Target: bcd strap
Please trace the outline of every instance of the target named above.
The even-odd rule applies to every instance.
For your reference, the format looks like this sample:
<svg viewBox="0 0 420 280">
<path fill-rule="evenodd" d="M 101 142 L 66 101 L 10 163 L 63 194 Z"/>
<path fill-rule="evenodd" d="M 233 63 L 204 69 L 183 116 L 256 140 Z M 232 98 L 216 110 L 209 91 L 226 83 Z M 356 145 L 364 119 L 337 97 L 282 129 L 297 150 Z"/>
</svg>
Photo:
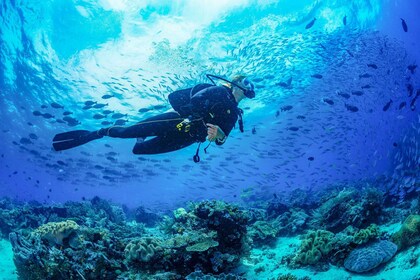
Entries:
<svg viewBox="0 0 420 280">
<path fill-rule="evenodd" d="M 243 110 L 240 108 L 238 108 L 238 122 L 239 128 L 242 134 L 244 132 L 243 117 Z"/>
</svg>

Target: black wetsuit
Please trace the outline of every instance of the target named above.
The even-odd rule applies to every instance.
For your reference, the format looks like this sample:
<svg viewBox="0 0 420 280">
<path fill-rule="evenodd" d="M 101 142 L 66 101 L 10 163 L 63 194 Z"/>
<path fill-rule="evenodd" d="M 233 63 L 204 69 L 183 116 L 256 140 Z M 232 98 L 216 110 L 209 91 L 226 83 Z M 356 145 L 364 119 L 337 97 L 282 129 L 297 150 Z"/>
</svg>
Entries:
<svg viewBox="0 0 420 280">
<path fill-rule="evenodd" d="M 168 152 L 180 149 L 188 146 L 196 142 L 205 142 L 207 135 L 207 123 L 219 126 L 228 137 L 238 118 L 239 109 L 231 90 L 227 87 L 223 86 L 208 86 L 189 97 L 188 104 L 178 111 L 165 113 L 149 118 L 132 126 L 124 127 L 114 126 L 106 130 L 105 135 L 112 137 L 123 138 L 144 138 L 154 136 L 154 138 L 136 144 L 133 149 L 133 153 L 138 154 L 156 154 Z M 189 127 L 186 123 L 182 128 L 176 127 L 187 117 L 190 120 Z M 217 146 L 224 143 L 216 140 Z"/>
</svg>

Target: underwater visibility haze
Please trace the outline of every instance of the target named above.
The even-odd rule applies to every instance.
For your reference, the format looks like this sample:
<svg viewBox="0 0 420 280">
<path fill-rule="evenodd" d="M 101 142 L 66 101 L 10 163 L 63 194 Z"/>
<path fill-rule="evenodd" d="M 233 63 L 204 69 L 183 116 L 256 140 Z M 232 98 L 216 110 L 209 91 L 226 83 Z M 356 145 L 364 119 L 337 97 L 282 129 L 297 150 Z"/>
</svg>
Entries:
<svg viewBox="0 0 420 280">
<path fill-rule="evenodd" d="M 118 0 L 1 0 L 0 5 L 0 198 L 0 255 L 0 279 L 408 279 L 420 279 L 420 81 L 418 65 L 420 61 L 420 2 L 415 0 L 299 0 L 138 1 Z M 137 155 L 131 152 L 137 139 L 100 138 L 69 150 L 55 151 L 52 145 L 55 134 L 76 130 L 94 131 L 113 126 L 129 126 L 172 109 L 168 97 L 171 92 L 210 82 L 206 74 L 219 76 L 230 81 L 236 75 L 243 75 L 253 83 L 256 97 L 242 100 L 244 132 L 236 125 L 223 145 L 208 142 L 167 153 L 152 155 Z M 198 148 L 201 161 L 193 162 Z"/>
</svg>

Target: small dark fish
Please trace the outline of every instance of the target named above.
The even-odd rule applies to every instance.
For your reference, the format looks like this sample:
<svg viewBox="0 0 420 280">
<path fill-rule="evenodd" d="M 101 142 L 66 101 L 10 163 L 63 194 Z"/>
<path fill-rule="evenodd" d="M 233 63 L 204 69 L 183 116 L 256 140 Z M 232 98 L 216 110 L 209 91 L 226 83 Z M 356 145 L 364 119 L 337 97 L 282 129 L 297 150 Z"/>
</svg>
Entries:
<svg viewBox="0 0 420 280">
<path fill-rule="evenodd" d="M 340 95 L 340 96 L 345 98 L 348 99 L 350 98 L 350 94 L 339 92 L 338 95 Z"/>
<path fill-rule="evenodd" d="M 63 115 L 66 116 L 72 114 L 73 114 L 73 112 L 67 111 L 63 112 Z"/>
<path fill-rule="evenodd" d="M 402 102 L 401 102 L 399 106 L 399 110 L 403 109 L 406 105 L 406 102 L 404 101 Z"/>
<path fill-rule="evenodd" d="M 397 147 L 398 145 L 395 141 L 393 144 L 394 147 Z"/>
<path fill-rule="evenodd" d="M 36 134 L 32 133 L 30 133 L 29 135 L 29 139 L 30 138 L 34 140 L 37 140 L 38 138 L 38 136 Z"/>
<path fill-rule="evenodd" d="M 415 64 L 411 64 L 413 65 L 408 65 L 407 69 L 412 73 L 410 74 L 414 74 L 415 70 L 417 67 L 417 65 Z"/>
<path fill-rule="evenodd" d="M 277 109 L 275 116 L 276 118 L 280 115 L 280 111 L 278 110 Z"/>
<path fill-rule="evenodd" d="M 316 20 L 316 18 L 315 18 L 305 26 L 305 29 L 311 29 L 309 28 L 313 27 L 314 24 Z"/>
<path fill-rule="evenodd" d="M 408 27 L 404 19 L 401 18 L 403 30 L 406 32 L 408 32 Z"/>
<path fill-rule="evenodd" d="M 306 117 L 302 115 L 299 115 L 298 114 L 297 119 L 305 119 Z"/>
<path fill-rule="evenodd" d="M 320 74 L 314 74 L 310 76 L 317 79 L 321 79 L 324 77 Z"/>
<path fill-rule="evenodd" d="M 273 197 L 276 199 L 278 199 L 278 197 L 276 193 L 273 193 Z"/>
<path fill-rule="evenodd" d="M 367 73 L 366 73 L 362 75 L 359 75 L 359 78 L 369 78 L 373 76 Z"/>
<path fill-rule="evenodd" d="M 92 107 L 96 109 L 98 109 L 102 108 L 109 105 L 107 104 L 109 103 L 105 104 L 98 104 L 100 103 L 93 105 Z"/>
<path fill-rule="evenodd" d="M 365 93 L 362 91 L 352 91 L 352 95 L 359 96 L 361 96 Z"/>
<path fill-rule="evenodd" d="M 368 89 L 372 87 L 368 84 L 361 87 L 363 89 Z"/>
<path fill-rule="evenodd" d="M 95 119 L 102 119 L 106 117 L 107 116 L 105 116 L 101 114 L 96 114 L 92 117 Z"/>
<path fill-rule="evenodd" d="M 281 87 L 287 88 L 289 85 L 287 83 L 283 82 L 279 82 L 275 84 Z"/>
<path fill-rule="evenodd" d="M 48 108 L 48 106 L 46 105 L 41 105 L 41 108 L 44 109 Z"/>
<path fill-rule="evenodd" d="M 408 96 L 411 97 L 412 96 L 414 92 L 414 88 L 411 84 L 407 84 L 407 86 Z"/>
<path fill-rule="evenodd" d="M 413 98 L 410 104 L 410 107 L 413 112 L 416 108 L 415 105 L 415 103 L 417 99 L 420 95 L 420 90 L 417 90 L 416 96 Z"/>
<path fill-rule="evenodd" d="M 64 121 L 69 122 L 77 122 L 78 120 L 74 118 L 67 116 L 63 118 Z"/>
<path fill-rule="evenodd" d="M 108 144 L 103 145 L 108 148 L 112 148 L 112 146 Z"/>
<path fill-rule="evenodd" d="M 323 101 L 328 104 L 330 105 L 334 105 L 334 104 L 333 100 L 326 98 L 324 98 Z"/>
<path fill-rule="evenodd" d="M 147 112 L 151 110 L 150 108 L 142 108 L 138 110 L 139 113 L 143 113 Z"/>
<path fill-rule="evenodd" d="M 282 106 L 280 109 L 282 112 L 291 110 L 293 107 L 294 106 L 288 105 L 284 105 L 286 106 Z"/>
<path fill-rule="evenodd" d="M 343 18 L 343 25 L 346 26 L 347 24 L 347 18 L 346 14 Z"/>
<path fill-rule="evenodd" d="M 82 107 L 83 110 L 87 110 L 92 108 L 92 105 L 84 105 L 86 106 Z"/>
<path fill-rule="evenodd" d="M 51 106 L 52 107 L 58 109 L 63 109 L 64 107 L 64 106 L 59 104 L 55 102 L 54 102 L 50 104 Z"/>
<path fill-rule="evenodd" d="M 348 111 L 355 112 L 359 111 L 358 107 L 357 107 L 353 105 L 345 104 L 345 106 Z"/>
<path fill-rule="evenodd" d="M 256 133 L 257 132 L 255 127 L 253 127 L 252 131 L 253 132 L 251 133 L 255 135 Z"/>
<path fill-rule="evenodd" d="M 291 126 L 293 127 L 289 127 L 288 130 L 293 131 L 298 131 L 299 129 L 299 127 L 297 127 Z"/>
<path fill-rule="evenodd" d="M 266 79 L 270 80 L 275 78 L 275 76 L 273 75 L 269 75 L 271 74 L 264 76 L 264 79 Z"/>
<path fill-rule="evenodd" d="M 67 125 L 72 127 L 77 125 L 80 124 L 81 124 L 81 122 L 74 118 L 67 116 L 62 119 L 67 123 Z"/>
<path fill-rule="evenodd" d="M 289 88 L 291 86 L 292 78 L 292 77 L 288 79 L 287 82 L 281 82 L 275 84 L 277 85 L 285 88 Z"/>
<path fill-rule="evenodd" d="M 102 121 L 101 124 L 105 126 L 113 124 L 113 122 L 107 121 Z"/>
<path fill-rule="evenodd" d="M 119 119 L 113 124 L 118 125 L 125 125 L 128 120 Z"/>
<path fill-rule="evenodd" d="M 264 80 L 262 79 L 264 78 L 253 78 L 252 81 L 256 83 L 258 83 Z"/>
<path fill-rule="evenodd" d="M 354 57 L 353 53 L 352 53 L 347 49 L 345 49 L 348 54 L 352 57 Z"/>
<path fill-rule="evenodd" d="M 109 99 L 116 96 L 112 95 L 106 94 L 107 95 L 103 95 L 102 98 L 103 99 Z"/>
<path fill-rule="evenodd" d="M 167 107 L 164 105 L 156 105 L 154 106 L 153 107 L 154 110 L 159 110 Z"/>
<path fill-rule="evenodd" d="M 93 101 L 88 101 L 84 102 L 85 106 L 91 106 L 97 103 L 95 100 L 95 102 Z"/>
<path fill-rule="evenodd" d="M 27 122 L 27 125 L 32 126 L 34 126 L 34 124 L 30 122 Z"/>
<path fill-rule="evenodd" d="M 127 116 L 127 114 L 116 113 L 112 115 L 112 118 L 115 119 L 119 119 L 123 117 Z"/>
<path fill-rule="evenodd" d="M 33 111 L 33 115 L 36 116 L 40 116 L 43 114 L 39 111 Z"/>
<path fill-rule="evenodd" d="M 29 144 L 33 144 L 33 143 L 29 138 L 23 137 L 20 139 L 20 143 L 25 145 Z"/>
<path fill-rule="evenodd" d="M 118 161 L 113 157 L 109 156 L 105 158 L 108 160 L 109 160 L 113 162 Z"/>
<path fill-rule="evenodd" d="M 315 157 L 312 156 L 308 157 L 309 162 L 310 161 L 313 161 L 315 159 L 313 158 Z"/>
<path fill-rule="evenodd" d="M 62 166 L 66 166 L 68 165 L 64 162 L 60 160 L 58 160 L 57 163 Z"/>
<path fill-rule="evenodd" d="M 113 113 L 114 111 L 109 110 L 105 110 L 104 109 L 103 114 L 107 115 Z"/>
<path fill-rule="evenodd" d="M 378 68 L 376 64 L 367 64 L 367 66 L 371 68 L 376 69 Z"/>
<path fill-rule="evenodd" d="M 388 102 L 387 102 L 383 108 L 383 111 L 387 111 L 390 107 L 393 102 L 392 99 Z"/>
<path fill-rule="evenodd" d="M 58 123 L 63 123 L 61 124 L 66 123 L 64 120 L 60 119 L 56 119 L 57 124 Z"/>
<path fill-rule="evenodd" d="M 46 119 L 50 119 L 55 117 L 54 116 L 48 113 L 45 113 L 41 115 Z"/>
</svg>

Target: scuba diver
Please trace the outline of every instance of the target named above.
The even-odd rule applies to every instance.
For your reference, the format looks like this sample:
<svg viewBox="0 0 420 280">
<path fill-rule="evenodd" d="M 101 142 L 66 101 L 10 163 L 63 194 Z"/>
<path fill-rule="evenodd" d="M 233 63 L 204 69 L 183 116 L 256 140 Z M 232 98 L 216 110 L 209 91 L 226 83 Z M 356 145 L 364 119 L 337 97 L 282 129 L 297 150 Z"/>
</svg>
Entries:
<svg viewBox="0 0 420 280">
<path fill-rule="evenodd" d="M 206 138 L 217 145 L 222 145 L 238 120 L 240 131 L 243 132 L 242 111 L 238 106 L 239 102 L 245 98 L 255 98 L 254 84 L 245 76 L 241 75 L 236 76 L 230 81 L 218 76 L 206 74 L 213 84 L 199 84 L 191 88 L 179 90 L 171 93 L 168 98 L 173 110 L 149 118 L 127 127 L 121 126 L 113 126 L 106 128 L 102 128 L 96 131 L 78 130 L 57 134 L 53 139 L 53 147 L 55 151 L 67 150 L 106 136 L 117 138 L 138 138 L 133 150 L 133 154 L 158 154 L 178 150 L 191 145 L 196 142 L 200 142 L 193 160 L 199 162 L 199 150 L 201 143 L 206 141 Z M 217 79 L 225 81 L 221 86 L 217 86 L 213 79 Z M 153 138 L 146 140 L 147 136 Z"/>
</svg>

